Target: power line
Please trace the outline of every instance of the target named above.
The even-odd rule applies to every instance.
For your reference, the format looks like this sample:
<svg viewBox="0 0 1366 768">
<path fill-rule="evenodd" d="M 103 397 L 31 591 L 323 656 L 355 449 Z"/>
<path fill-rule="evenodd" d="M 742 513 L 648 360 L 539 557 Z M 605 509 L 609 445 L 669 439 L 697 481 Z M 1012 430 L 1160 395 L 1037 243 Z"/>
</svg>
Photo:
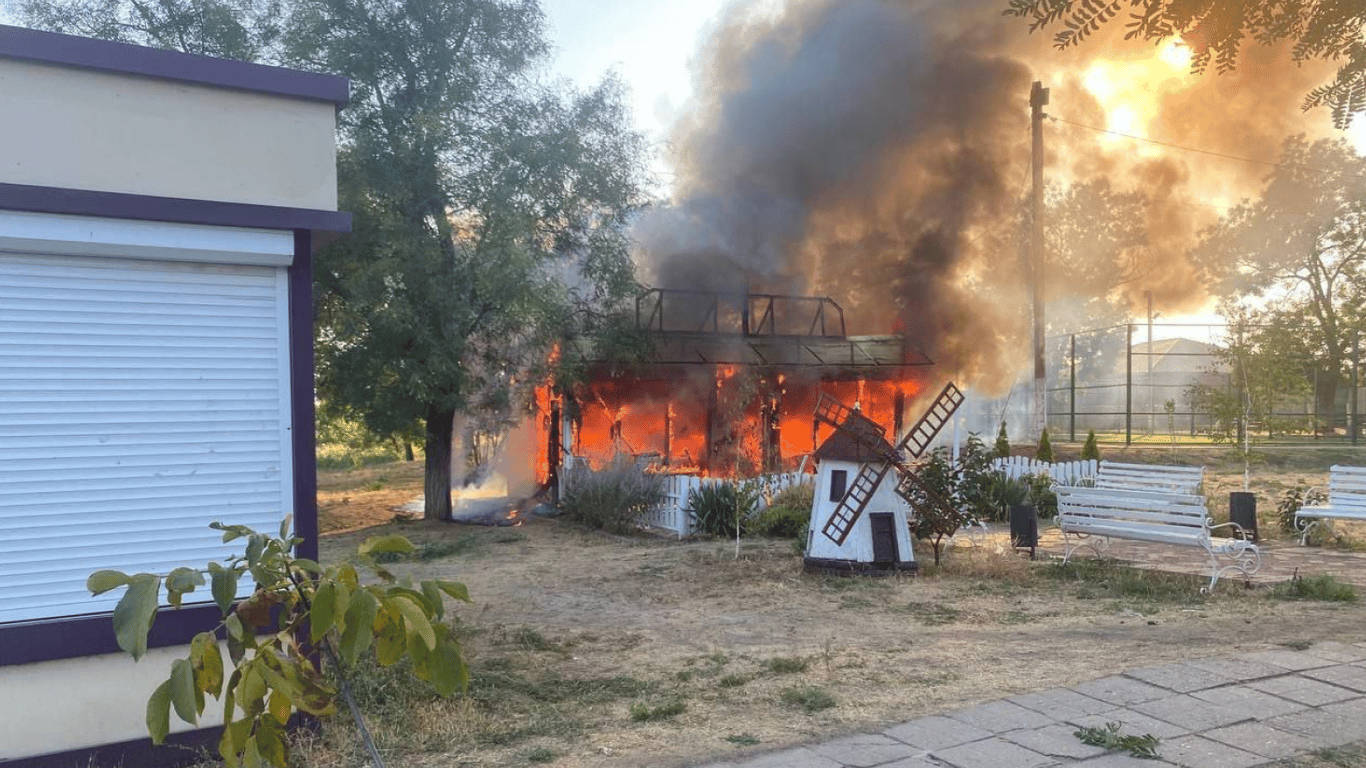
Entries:
<svg viewBox="0 0 1366 768">
<path fill-rule="evenodd" d="M 1280 168 L 1291 168 L 1325 174 L 1341 173 L 1339 171 L 1332 171 L 1305 166 L 1282 163 L 1239 156 L 1172 143 L 1114 130 L 1099 127 L 1050 115 L 1046 115 L 1051 120 L 1099 132 L 1171 148 L 1232 160 Z M 1349 174 L 1360 176 L 1362 174 Z"/>
</svg>

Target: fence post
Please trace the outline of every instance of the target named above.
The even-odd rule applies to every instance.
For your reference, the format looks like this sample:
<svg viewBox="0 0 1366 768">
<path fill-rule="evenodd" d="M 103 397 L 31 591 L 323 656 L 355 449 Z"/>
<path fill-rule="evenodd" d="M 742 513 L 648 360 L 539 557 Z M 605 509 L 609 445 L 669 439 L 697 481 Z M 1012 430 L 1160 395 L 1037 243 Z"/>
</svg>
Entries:
<svg viewBox="0 0 1366 768">
<path fill-rule="evenodd" d="M 1070 402 L 1069 406 L 1070 436 L 1070 442 L 1076 442 L 1076 356 L 1075 333 L 1070 335 Z"/>
<path fill-rule="evenodd" d="M 1360 332 L 1355 330 L 1353 340 L 1352 371 L 1351 384 L 1349 425 L 1351 433 L 1351 444 L 1355 446 L 1358 442 L 1358 427 L 1359 415 L 1358 396 L 1360 352 Z"/>
<path fill-rule="evenodd" d="M 1132 442 L 1132 394 L 1133 382 L 1132 359 L 1133 353 L 1132 349 L 1133 323 L 1127 323 L 1126 328 L 1126 373 L 1125 396 L 1125 445 L 1130 446 Z"/>
</svg>

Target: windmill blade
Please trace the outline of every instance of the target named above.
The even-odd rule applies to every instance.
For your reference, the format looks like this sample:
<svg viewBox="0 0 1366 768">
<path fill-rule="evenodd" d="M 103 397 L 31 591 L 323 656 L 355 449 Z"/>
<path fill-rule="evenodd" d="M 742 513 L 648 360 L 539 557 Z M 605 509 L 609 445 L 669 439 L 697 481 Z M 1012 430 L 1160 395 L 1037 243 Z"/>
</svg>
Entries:
<svg viewBox="0 0 1366 768">
<path fill-rule="evenodd" d="M 826 424 L 846 434 L 865 447 L 869 448 L 880 454 L 885 453 L 887 449 L 885 428 L 872 421 L 855 409 L 850 408 L 828 394 L 821 392 L 814 415 L 816 420 Z"/>
<path fill-rule="evenodd" d="M 848 490 L 822 529 L 823 534 L 838 546 L 842 546 L 853 526 L 871 501 L 874 494 L 882 481 L 892 468 L 891 464 L 881 463 L 876 470 L 872 464 L 864 463 Z"/>
<path fill-rule="evenodd" d="M 964 394 L 950 381 L 927 410 L 896 447 L 898 455 L 903 451 L 909 451 L 912 457 L 917 458 L 921 457 L 942 428 L 950 419 L 964 399 Z"/>
<path fill-rule="evenodd" d="M 943 512 L 955 513 L 956 509 L 954 505 L 932 489 L 914 472 L 898 465 L 897 469 L 899 476 L 896 492 L 913 508 L 920 504 L 925 502 Z M 923 496 L 923 500 L 915 497 L 912 490 L 919 490 Z"/>
</svg>

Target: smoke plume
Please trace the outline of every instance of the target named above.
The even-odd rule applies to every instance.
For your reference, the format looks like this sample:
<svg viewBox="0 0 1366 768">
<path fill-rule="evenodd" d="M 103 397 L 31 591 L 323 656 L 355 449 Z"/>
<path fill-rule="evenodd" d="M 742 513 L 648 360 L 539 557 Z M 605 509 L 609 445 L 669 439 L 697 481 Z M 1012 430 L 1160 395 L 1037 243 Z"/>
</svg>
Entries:
<svg viewBox="0 0 1366 768">
<path fill-rule="evenodd" d="M 1149 200 L 1141 215 L 1148 240 L 1127 283 L 1112 280 L 1117 270 L 1091 270 L 1110 278 L 1109 284 L 1080 284 L 1061 263 L 1045 270 L 1050 313 L 1061 318 L 1070 299 L 1103 295 L 1122 309 L 1136 308 L 1147 290 L 1167 312 L 1196 309 L 1208 299 L 1185 255 L 1200 231 L 1240 196 L 1253 194 L 1268 168 L 1109 135 L 1074 123 L 1106 128 L 1117 93 L 1130 95 L 1147 135 L 1217 152 L 1275 161 L 1285 135 L 1328 125 L 1326 115 L 1300 113 L 1303 94 L 1325 75 L 1321 68 L 1287 66 L 1289 50 L 1252 44 L 1234 73 L 1196 75 L 1160 63 L 1153 44 L 1124 40 L 1121 19 L 1075 50 L 1055 51 L 1049 31 L 1030 34 L 1025 20 L 1001 17 L 1004 0 L 889 2 L 882 0 L 790 0 L 776 9 L 736 4 L 721 15 L 696 67 L 698 101 L 675 131 L 677 184 L 673 204 L 650 213 L 638 225 L 645 279 L 659 286 L 829 295 L 845 307 L 850 334 L 904 333 L 939 363 L 940 372 L 987 391 L 1008 386 L 1030 353 L 1029 280 L 1021 255 L 1022 216 L 1030 179 L 1029 87 L 1035 78 L 1051 89 L 1044 172 L 1052 185 L 1106 178 L 1116 189 L 1142 190 Z M 1088 258 L 1116 260 L 1116 253 L 1096 253 Z"/>
</svg>

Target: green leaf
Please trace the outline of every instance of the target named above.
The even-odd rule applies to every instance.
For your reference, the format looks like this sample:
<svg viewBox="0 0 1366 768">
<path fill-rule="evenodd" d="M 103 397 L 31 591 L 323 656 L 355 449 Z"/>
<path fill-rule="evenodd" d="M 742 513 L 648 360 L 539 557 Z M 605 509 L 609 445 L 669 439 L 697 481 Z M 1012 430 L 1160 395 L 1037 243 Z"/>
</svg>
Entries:
<svg viewBox="0 0 1366 768">
<path fill-rule="evenodd" d="M 246 739 L 242 753 L 242 764 L 243 768 L 265 768 L 257 743 L 257 737 L 253 735 Z"/>
<path fill-rule="evenodd" d="M 468 686 L 468 669 L 463 660 L 460 648 L 445 626 L 439 626 L 439 636 L 437 646 L 427 661 L 428 679 L 432 686 L 441 696 L 449 697 Z"/>
<path fill-rule="evenodd" d="M 202 632 L 196 636 L 192 642 L 191 658 L 195 673 L 195 680 L 197 688 L 218 698 L 221 694 L 224 677 L 224 668 L 220 646 L 211 632 Z"/>
<path fill-rule="evenodd" d="M 331 581 L 324 581 L 318 587 L 314 595 L 309 617 L 311 639 L 316 644 L 323 638 L 334 623 L 337 604 L 337 585 Z"/>
<path fill-rule="evenodd" d="M 400 615 L 396 615 L 396 609 L 391 613 L 389 605 L 384 605 L 376 615 L 375 648 L 377 659 L 382 666 L 390 666 L 402 658 L 408 646 L 406 636 Z"/>
<path fill-rule="evenodd" d="M 94 597 L 108 591 L 129 584 L 130 577 L 122 572 L 114 570 L 99 570 L 87 578 L 87 588 Z"/>
<path fill-rule="evenodd" d="M 293 711 L 293 704 L 288 696 L 278 691 L 274 691 L 269 695 L 268 710 L 273 718 L 282 725 L 287 723 L 289 718 Z"/>
<path fill-rule="evenodd" d="M 394 553 L 405 554 L 415 551 L 415 546 L 405 537 L 395 534 L 389 534 L 381 536 L 368 538 L 358 547 L 358 553 L 363 556 L 369 556 L 382 553 Z"/>
<path fill-rule="evenodd" d="M 467 587 L 463 583 L 439 580 L 431 581 L 443 592 L 451 597 L 466 603 L 472 603 Z"/>
<path fill-rule="evenodd" d="M 114 630 L 119 647 L 133 656 L 135 660 L 141 658 L 147 651 L 147 636 L 156 614 L 161 581 L 156 575 L 141 573 L 130 577 L 127 591 L 116 606 L 112 618 Z"/>
<path fill-rule="evenodd" d="M 414 600 L 412 596 L 405 594 L 400 594 L 388 602 L 402 615 L 409 635 L 416 635 L 423 641 L 428 649 L 434 648 L 436 644 L 435 634 L 427 615 L 420 604 Z"/>
<path fill-rule="evenodd" d="M 148 701 L 146 711 L 146 721 L 149 733 L 154 744 L 161 744 L 169 733 L 169 718 L 171 702 L 171 683 L 169 680 L 162 683 L 157 687 Z"/>
<path fill-rule="evenodd" d="M 290 538 L 290 533 L 292 525 L 293 515 L 288 513 L 281 521 L 279 529 L 279 539 L 286 539 Z"/>
<path fill-rule="evenodd" d="M 286 768 L 287 755 L 282 730 L 266 719 L 259 724 L 256 733 L 257 747 L 263 759 L 270 765 L 280 768 Z"/>
<path fill-rule="evenodd" d="M 170 681 L 170 697 L 178 717 L 189 724 L 197 724 L 197 717 L 195 689 L 193 669 L 189 661 L 182 659 L 176 659 L 172 664 Z"/>
<path fill-rule="evenodd" d="M 251 663 L 245 670 L 237 690 L 239 704 L 245 712 L 251 713 L 261 711 L 261 704 L 267 692 L 266 682 L 258 668 L 259 664 Z"/>
<path fill-rule="evenodd" d="M 251 528 L 239 525 L 225 525 L 217 521 L 210 523 L 210 528 L 224 531 L 222 542 L 227 543 L 239 538 L 251 535 L 255 533 Z"/>
<path fill-rule="evenodd" d="M 349 666 L 355 664 L 359 656 L 370 647 L 374 639 L 374 625 L 376 618 L 378 604 L 376 598 L 366 590 L 362 589 L 352 594 L 345 616 L 345 625 L 341 639 L 341 653 L 345 662 Z"/>
<path fill-rule="evenodd" d="M 241 664 L 245 656 L 245 651 L 248 646 L 244 640 L 250 636 L 239 618 L 234 613 L 224 618 L 224 625 L 226 629 L 229 657 L 234 665 Z"/>
<path fill-rule="evenodd" d="M 444 614 L 444 602 L 441 591 L 433 581 L 422 581 L 420 585 L 422 593 L 432 608 L 434 617 L 439 620 L 443 618 Z"/>
<path fill-rule="evenodd" d="M 227 614 L 236 598 L 239 578 L 237 571 L 220 567 L 214 569 L 215 563 L 210 563 L 211 579 L 211 592 L 216 603 L 222 613 Z"/>
<path fill-rule="evenodd" d="M 183 595 L 193 591 L 197 586 L 201 586 L 206 582 L 202 574 L 193 568 L 179 567 L 170 572 L 166 577 L 165 582 L 169 603 L 176 608 L 181 605 Z"/>
</svg>

